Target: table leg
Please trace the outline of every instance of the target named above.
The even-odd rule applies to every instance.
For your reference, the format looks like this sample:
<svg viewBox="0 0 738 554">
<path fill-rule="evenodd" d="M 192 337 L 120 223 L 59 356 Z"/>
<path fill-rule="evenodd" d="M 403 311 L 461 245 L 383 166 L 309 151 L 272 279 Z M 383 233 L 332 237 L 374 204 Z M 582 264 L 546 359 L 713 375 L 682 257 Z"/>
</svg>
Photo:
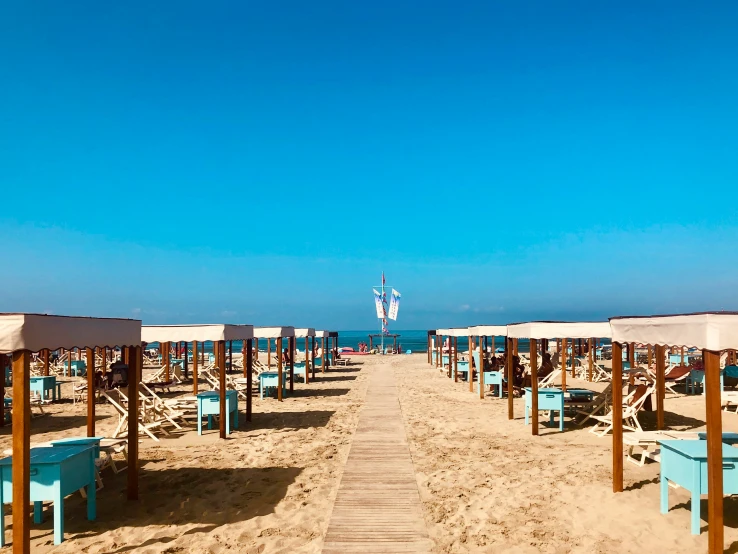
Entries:
<svg viewBox="0 0 738 554">
<path fill-rule="evenodd" d="M 0 485 L 0 547 L 5 546 L 5 535 L 4 514 L 4 500 L 2 492 L 2 488 Z"/>
<path fill-rule="evenodd" d="M 212 415 L 208 415 L 208 430 L 211 430 L 212 428 L 212 423 L 213 417 Z"/>
<path fill-rule="evenodd" d="M 198 422 L 197 420 L 198 428 L 198 435 L 202 435 L 202 415 L 201 410 L 198 410 Z"/>
<path fill-rule="evenodd" d="M 238 430 L 239 421 L 238 402 L 236 399 L 236 403 L 234 413 L 234 428 Z"/>
<path fill-rule="evenodd" d="M 525 408 L 525 417 L 524 419 L 526 427 L 529 423 L 529 413 L 530 409 L 527 405 Z"/>
<path fill-rule="evenodd" d="M 43 505 L 42 501 L 34 501 L 34 524 L 41 524 L 43 521 Z"/>
<path fill-rule="evenodd" d="M 693 463 L 693 475 L 691 493 L 691 533 L 694 535 L 700 535 L 701 506 L 700 502 L 701 492 L 701 463 Z"/>
<path fill-rule="evenodd" d="M 63 528 L 64 516 L 64 498 L 59 489 L 58 489 L 53 503 L 54 521 L 54 545 L 62 544 L 64 532 Z"/>
<path fill-rule="evenodd" d="M 660 479 L 660 510 L 662 514 L 668 514 L 668 493 L 669 489 L 668 484 L 668 479 L 664 476 L 662 471 Z"/>
<path fill-rule="evenodd" d="M 96 484 L 96 474 L 94 458 L 91 456 L 90 470 L 91 472 L 91 480 L 87 487 L 87 519 L 90 521 L 95 521 L 96 517 L 96 493 L 97 489 Z"/>
<path fill-rule="evenodd" d="M 563 432 L 564 430 L 564 411 L 562 408 L 559 412 L 559 428 L 560 432 Z"/>
</svg>

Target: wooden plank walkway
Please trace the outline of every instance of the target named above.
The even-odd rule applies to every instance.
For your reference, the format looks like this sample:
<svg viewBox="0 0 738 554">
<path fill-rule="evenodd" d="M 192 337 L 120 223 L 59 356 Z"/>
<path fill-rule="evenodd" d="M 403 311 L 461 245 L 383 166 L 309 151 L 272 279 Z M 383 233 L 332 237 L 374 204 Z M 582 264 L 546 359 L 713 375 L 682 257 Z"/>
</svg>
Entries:
<svg viewBox="0 0 738 554">
<path fill-rule="evenodd" d="M 397 393 L 393 371 L 389 365 L 374 367 L 367 394 L 338 491 L 323 548 L 323 554 L 374 553 L 431 553 L 433 544 L 429 538 L 423 517 L 414 468 L 412 463 Z"/>
</svg>

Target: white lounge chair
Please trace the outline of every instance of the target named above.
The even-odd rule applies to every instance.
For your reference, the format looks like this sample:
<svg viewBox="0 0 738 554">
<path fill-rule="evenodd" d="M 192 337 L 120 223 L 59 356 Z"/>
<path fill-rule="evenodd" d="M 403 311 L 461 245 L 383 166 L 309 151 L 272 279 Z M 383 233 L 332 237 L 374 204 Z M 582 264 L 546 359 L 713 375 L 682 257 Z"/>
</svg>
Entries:
<svg viewBox="0 0 738 554">
<path fill-rule="evenodd" d="M 627 403 L 621 407 L 622 415 L 623 429 L 634 431 L 643 431 L 638 419 L 638 414 L 647 400 L 654 390 L 654 386 L 639 385 Z M 611 431 L 613 426 L 612 418 L 613 410 L 603 416 L 591 415 L 597 422 L 589 431 L 600 437 L 603 437 Z M 642 395 L 638 397 L 637 393 L 641 386 L 646 388 L 642 389 Z"/>
</svg>

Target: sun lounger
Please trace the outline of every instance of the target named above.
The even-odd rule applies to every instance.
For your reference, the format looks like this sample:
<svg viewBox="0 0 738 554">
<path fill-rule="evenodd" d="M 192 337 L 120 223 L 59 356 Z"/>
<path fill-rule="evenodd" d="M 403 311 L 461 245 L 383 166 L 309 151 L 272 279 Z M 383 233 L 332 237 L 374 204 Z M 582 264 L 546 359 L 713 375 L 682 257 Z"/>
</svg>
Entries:
<svg viewBox="0 0 738 554">
<path fill-rule="evenodd" d="M 638 414 L 649 397 L 653 392 L 654 386 L 639 385 L 635 390 L 633 395 L 625 405 L 621 407 L 622 415 L 623 429 L 634 431 L 643 431 L 638 419 Z M 611 431 L 613 426 L 612 409 L 609 413 L 603 416 L 591 415 L 590 417 L 598 421 L 589 431 L 602 438 Z"/>
</svg>

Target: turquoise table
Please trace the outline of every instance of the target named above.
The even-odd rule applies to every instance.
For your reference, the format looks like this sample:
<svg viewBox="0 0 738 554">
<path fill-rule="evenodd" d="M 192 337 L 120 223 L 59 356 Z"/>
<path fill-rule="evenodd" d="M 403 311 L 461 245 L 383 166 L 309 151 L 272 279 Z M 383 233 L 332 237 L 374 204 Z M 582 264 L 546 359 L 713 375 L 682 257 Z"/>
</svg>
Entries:
<svg viewBox="0 0 738 554">
<path fill-rule="evenodd" d="M 457 362 L 457 366 L 456 371 L 461 376 L 464 381 L 468 381 L 469 371 L 469 362 Z M 453 376 L 453 371 L 452 374 Z"/>
<path fill-rule="evenodd" d="M 277 389 L 278 385 L 278 372 L 265 371 L 259 374 L 259 389 L 260 399 L 263 399 L 266 390 L 272 388 Z M 286 385 L 288 371 L 283 371 L 282 390 L 285 395 L 287 390 Z"/>
<path fill-rule="evenodd" d="M 57 384 L 55 376 L 32 376 L 30 379 L 30 391 L 39 395 L 42 400 L 48 400 L 49 396 L 48 393 L 51 392 L 51 399 L 54 401 L 61 398 L 61 383 Z"/>
<path fill-rule="evenodd" d="M 69 370 L 69 362 L 65 363 L 63 371 L 65 376 L 85 376 L 87 367 L 84 360 L 77 360 L 75 361 L 71 361 L 71 373 Z"/>
<path fill-rule="evenodd" d="M 30 449 L 30 499 L 34 504 L 34 523 L 42 523 L 42 501 L 50 501 L 54 502 L 54 545 L 63 543 L 64 497 L 84 487 L 87 487 L 87 519 L 93 522 L 96 518 L 95 449 L 90 445 L 72 445 L 49 448 L 39 447 Z M 0 546 L 4 546 L 4 503 L 12 503 L 12 457 L 7 457 L 0 460 Z"/>
<path fill-rule="evenodd" d="M 700 532 L 700 495 L 708 493 L 707 466 L 707 440 L 665 440 L 659 442 L 661 446 L 661 453 L 660 502 L 662 515 L 668 513 L 668 502 L 669 480 L 691 492 L 691 533 L 697 536 Z M 722 443 L 723 465 L 723 494 L 738 494 L 738 449 Z"/>
<path fill-rule="evenodd" d="M 208 416 L 208 429 L 212 429 L 212 415 L 220 415 L 220 393 L 217 391 L 208 391 L 197 394 L 198 416 L 198 435 L 202 435 L 202 416 Z M 231 434 L 231 416 L 233 419 L 233 428 L 238 429 L 238 398 L 237 391 L 233 390 L 226 390 L 226 434 Z"/>
<path fill-rule="evenodd" d="M 697 394 L 698 388 L 702 388 L 704 394 L 705 373 L 704 370 L 698 370 L 696 369 L 691 371 L 685 380 L 685 386 L 687 394 Z M 724 390 L 724 379 L 725 371 L 721 369 L 720 374 L 720 381 L 721 391 Z"/>
<path fill-rule="evenodd" d="M 294 366 L 294 374 L 297 378 L 297 376 L 301 377 L 303 381 L 301 382 L 305 383 L 306 381 L 306 367 L 305 363 L 296 363 Z M 289 369 L 288 368 L 287 373 L 289 373 Z"/>
<path fill-rule="evenodd" d="M 490 371 L 488 372 L 484 372 L 483 377 L 484 386 L 492 385 L 497 387 L 499 399 L 503 397 L 503 380 L 502 372 L 496 371 Z M 479 393 L 479 382 L 477 382 L 477 387 L 476 389 Z"/>
<path fill-rule="evenodd" d="M 538 411 L 550 411 L 550 423 L 554 423 L 554 411 L 559 412 L 559 431 L 564 431 L 564 393 L 561 389 L 551 388 L 538 389 Z M 532 393 L 531 388 L 525 387 L 525 424 L 528 425 L 529 421 L 529 414 L 532 410 Z"/>
</svg>

